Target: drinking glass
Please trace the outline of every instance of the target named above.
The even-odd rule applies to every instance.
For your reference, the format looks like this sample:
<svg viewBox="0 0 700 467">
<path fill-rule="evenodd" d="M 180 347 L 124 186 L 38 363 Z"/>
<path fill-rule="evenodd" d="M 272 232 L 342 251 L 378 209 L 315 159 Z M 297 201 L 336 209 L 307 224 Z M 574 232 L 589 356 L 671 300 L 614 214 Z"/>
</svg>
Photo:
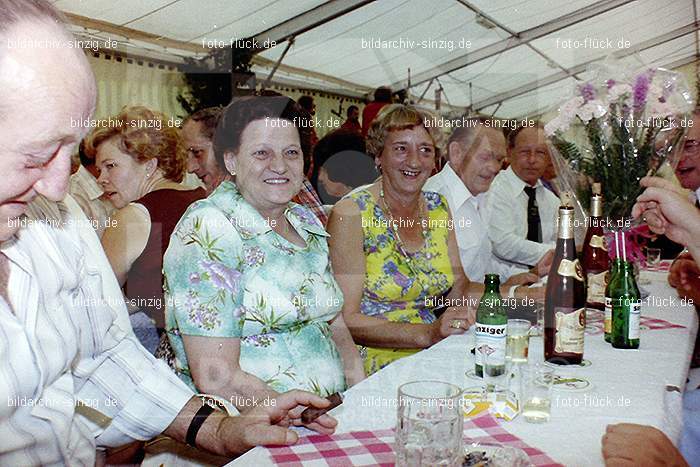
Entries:
<svg viewBox="0 0 700 467">
<path fill-rule="evenodd" d="M 544 299 L 539 299 L 535 301 L 535 306 L 534 311 L 536 315 L 536 325 L 532 327 L 530 332 L 531 336 L 542 336 L 544 328 L 544 321 L 545 303 Z"/>
<path fill-rule="evenodd" d="M 646 247 L 646 257 L 647 265 L 648 269 L 653 270 L 657 270 L 659 266 L 661 257 L 661 248 L 652 248 Z"/>
<path fill-rule="evenodd" d="M 397 466 L 460 466 L 463 456 L 463 439 L 462 390 L 455 385 L 439 381 L 416 381 L 401 385 L 398 390 L 398 409 L 395 448 Z"/>
<path fill-rule="evenodd" d="M 484 387 L 486 392 L 492 391 L 505 390 L 509 389 L 513 366 L 511 361 L 506 360 L 505 362 L 494 354 L 483 354 L 482 358 L 483 366 L 483 378 L 485 385 Z"/>
<path fill-rule="evenodd" d="M 522 414 L 527 422 L 534 423 L 543 423 L 548 421 L 550 417 L 551 397 L 554 374 L 553 369 L 539 364 L 532 365 L 523 365 L 521 368 L 521 388 Z"/>
<path fill-rule="evenodd" d="M 507 322 L 507 333 L 506 356 L 506 360 L 515 363 L 523 363 L 528 361 L 528 357 L 529 341 L 531 325 L 530 321 L 522 319 L 509 319 Z"/>
</svg>

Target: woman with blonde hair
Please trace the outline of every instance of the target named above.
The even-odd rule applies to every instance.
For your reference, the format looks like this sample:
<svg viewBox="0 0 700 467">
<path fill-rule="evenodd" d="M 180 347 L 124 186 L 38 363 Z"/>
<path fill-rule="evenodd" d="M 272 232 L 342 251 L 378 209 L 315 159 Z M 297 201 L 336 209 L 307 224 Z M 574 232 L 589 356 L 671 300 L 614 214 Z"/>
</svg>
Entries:
<svg viewBox="0 0 700 467">
<path fill-rule="evenodd" d="M 429 346 L 452 334 L 464 333 L 475 320 L 474 312 L 463 306 L 449 307 L 438 318 L 430 305 L 436 298 L 463 299 L 470 284 L 461 267 L 454 231 L 448 228 L 452 221 L 446 200 L 438 193 L 421 191 L 435 166 L 436 153 L 441 141 L 440 131 L 428 122 L 435 117 L 427 112 L 410 106 L 395 104 L 384 107 L 370 126 L 367 139 L 367 149 L 383 176 L 367 188 L 353 192 L 334 206 L 328 225 L 331 256 L 334 272 L 344 296 L 343 315 L 355 342 L 360 345 L 366 373 L 370 374 L 399 358 L 409 355 Z"/>
<path fill-rule="evenodd" d="M 186 153 L 177 128 L 168 125 L 168 118 L 161 113 L 139 106 L 126 107 L 115 117 L 109 120 L 111 125 L 97 128 L 88 138 L 86 150 L 95 154 L 100 174 L 98 182 L 103 188 L 106 197 L 118 211 L 112 217 L 112 221 L 102 237 L 103 246 L 116 276 L 123 288 L 128 304 L 146 314 L 161 334 L 165 326 L 163 296 L 162 260 L 174 227 L 190 204 L 206 195 L 202 188 L 192 189 L 181 185 L 186 169 Z M 137 336 L 150 351 L 154 352 L 159 338 L 143 324 L 143 314 L 133 314 L 132 319 Z"/>
</svg>

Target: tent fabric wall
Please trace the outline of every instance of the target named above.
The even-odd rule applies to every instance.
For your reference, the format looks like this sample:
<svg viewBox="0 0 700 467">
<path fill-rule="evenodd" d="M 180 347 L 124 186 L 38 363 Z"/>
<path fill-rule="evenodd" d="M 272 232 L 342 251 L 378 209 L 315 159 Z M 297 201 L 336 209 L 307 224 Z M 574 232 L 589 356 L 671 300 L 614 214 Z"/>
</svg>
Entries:
<svg viewBox="0 0 700 467">
<path fill-rule="evenodd" d="M 117 114 L 125 105 L 142 105 L 162 112 L 169 117 L 181 118 L 185 117 L 185 112 L 177 100 L 177 96 L 185 90 L 183 75 L 172 66 L 162 65 L 136 59 L 124 59 L 111 55 L 90 53 L 88 59 L 96 78 L 98 94 L 95 118 L 106 118 Z"/>
</svg>

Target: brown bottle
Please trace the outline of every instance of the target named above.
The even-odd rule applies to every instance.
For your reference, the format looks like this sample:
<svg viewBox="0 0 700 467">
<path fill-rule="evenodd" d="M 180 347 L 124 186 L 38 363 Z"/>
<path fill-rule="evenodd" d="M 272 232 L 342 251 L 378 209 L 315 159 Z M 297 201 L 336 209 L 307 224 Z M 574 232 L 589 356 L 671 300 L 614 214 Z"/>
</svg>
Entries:
<svg viewBox="0 0 700 467">
<path fill-rule="evenodd" d="M 586 291 L 583 270 L 576 256 L 574 233 L 574 211 L 566 200 L 568 197 L 565 193 L 562 197 L 562 204 L 559 208 L 558 235 L 554 259 L 548 277 L 545 300 L 544 333 L 544 356 L 546 361 L 560 365 L 579 364 L 583 361 Z"/>
<path fill-rule="evenodd" d="M 587 294 L 586 307 L 604 310 L 605 306 L 605 291 L 609 276 L 609 258 L 604 235 L 602 213 L 602 197 L 599 193 L 600 185 L 594 183 L 594 193 L 591 199 L 591 214 L 588 219 L 589 223 L 583 246 L 582 257 L 582 266 L 587 279 Z"/>
</svg>

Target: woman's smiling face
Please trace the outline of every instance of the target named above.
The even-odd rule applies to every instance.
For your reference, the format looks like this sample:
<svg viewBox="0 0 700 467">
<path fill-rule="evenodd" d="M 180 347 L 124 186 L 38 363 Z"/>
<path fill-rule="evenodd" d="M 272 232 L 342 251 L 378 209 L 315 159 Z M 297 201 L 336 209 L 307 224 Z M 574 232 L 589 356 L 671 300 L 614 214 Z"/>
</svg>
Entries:
<svg viewBox="0 0 700 467">
<path fill-rule="evenodd" d="M 275 119 L 261 119 L 250 122 L 243 131 L 237 153 L 226 154 L 227 166 L 236 173 L 236 184 L 243 197 L 261 213 L 286 206 L 299 191 L 303 180 L 303 157 L 297 128 L 289 120 Z"/>
<path fill-rule="evenodd" d="M 387 134 L 384 143 L 383 149 L 377 161 L 381 165 L 384 182 L 390 186 L 393 191 L 410 195 L 419 192 L 432 173 L 435 163 L 435 146 L 432 138 L 426 129 L 421 125 L 417 125 L 411 128 L 392 131 Z"/>
</svg>

